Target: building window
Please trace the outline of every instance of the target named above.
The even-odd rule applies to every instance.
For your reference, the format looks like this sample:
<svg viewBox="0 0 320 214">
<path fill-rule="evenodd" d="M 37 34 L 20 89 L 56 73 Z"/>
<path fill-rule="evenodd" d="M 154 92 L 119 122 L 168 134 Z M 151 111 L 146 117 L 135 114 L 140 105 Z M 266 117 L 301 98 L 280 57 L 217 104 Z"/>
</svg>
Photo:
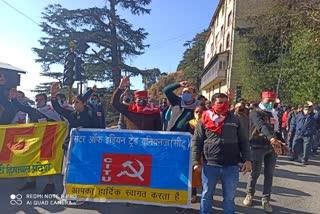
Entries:
<svg viewBox="0 0 320 214">
<path fill-rule="evenodd" d="M 222 45 L 221 43 L 219 50 L 220 54 L 222 51 Z"/>
<path fill-rule="evenodd" d="M 221 37 L 224 33 L 224 26 L 222 24 L 221 29 Z"/>
<path fill-rule="evenodd" d="M 212 42 L 211 45 L 211 53 L 213 53 L 214 49 L 214 42 Z"/>
<path fill-rule="evenodd" d="M 223 17 L 224 11 L 224 5 L 222 5 L 221 10 L 221 19 Z"/>
<path fill-rule="evenodd" d="M 226 49 L 229 49 L 230 45 L 230 32 L 227 36 L 226 43 Z"/>
<path fill-rule="evenodd" d="M 232 22 L 232 12 L 231 10 L 228 16 L 228 26 L 230 26 Z"/>
<path fill-rule="evenodd" d="M 215 47 L 218 41 L 219 35 L 219 32 L 216 36 L 215 41 Z"/>
</svg>

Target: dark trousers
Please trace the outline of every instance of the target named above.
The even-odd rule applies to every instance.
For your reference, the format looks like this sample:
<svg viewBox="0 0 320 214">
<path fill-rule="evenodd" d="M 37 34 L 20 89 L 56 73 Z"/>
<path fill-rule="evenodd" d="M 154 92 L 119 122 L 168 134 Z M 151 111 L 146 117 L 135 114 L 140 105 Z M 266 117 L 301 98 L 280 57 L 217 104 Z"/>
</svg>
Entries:
<svg viewBox="0 0 320 214">
<path fill-rule="evenodd" d="M 293 152 L 293 142 L 295 134 L 295 132 L 292 132 L 292 134 L 289 139 L 288 142 L 288 146 L 290 150 L 290 152 L 294 153 Z"/>
<path fill-rule="evenodd" d="M 262 164 L 264 164 L 264 178 L 263 197 L 269 200 L 271 195 L 271 191 L 273 179 L 273 176 L 277 158 L 273 148 L 251 148 L 252 156 L 252 171 L 249 177 L 249 180 L 247 186 L 247 194 L 252 195 L 252 197 L 255 193 L 255 189 L 256 183 L 260 175 L 262 167 Z"/>
<path fill-rule="evenodd" d="M 303 153 L 303 160 L 308 161 L 311 151 L 311 142 L 312 138 L 310 135 L 309 137 L 295 136 L 293 143 L 293 156 L 294 158 L 298 158 L 298 156 L 302 151 Z"/>
<path fill-rule="evenodd" d="M 316 130 L 316 133 L 313 135 L 312 140 L 312 151 L 315 152 L 316 152 L 318 147 L 319 147 L 320 143 L 320 134 L 319 130 Z"/>
</svg>

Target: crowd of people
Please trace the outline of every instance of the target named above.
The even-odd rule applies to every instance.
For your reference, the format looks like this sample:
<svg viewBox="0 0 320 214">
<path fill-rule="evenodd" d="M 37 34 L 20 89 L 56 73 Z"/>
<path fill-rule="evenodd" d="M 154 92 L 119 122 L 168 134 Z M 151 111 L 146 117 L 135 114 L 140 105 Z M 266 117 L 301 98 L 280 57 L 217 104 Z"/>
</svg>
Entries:
<svg viewBox="0 0 320 214">
<path fill-rule="evenodd" d="M 290 155 L 290 161 L 297 161 L 301 156 L 301 164 L 307 164 L 311 155 L 315 154 L 320 142 L 320 107 L 309 101 L 295 108 L 290 106 L 282 106 L 274 92 L 262 92 L 260 102 L 248 102 L 244 99 L 239 99 L 233 105 L 233 96 L 230 92 L 214 94 L 210 101 L 202 95 L 197 95 L 195 88 L 190 86 L 188 82 L 184 81 L 167 86 L 163 90 L 166 97 L 162 99 L 159 106 L 150 100 L 147 91 L 136 91 L 132 99 L 128 89 L 130 78 L 125 76 L 115 90 L 110 103 L 120 114 L 119 129 L 188 132 L 193 135 L 191 144 L 192 156 L 192 203 L 197 202 L 197 189 L 202 189 L 200 204 L 200 214 L 208 214 L 212 212 L 213 198 L 217 182 L 221 182 L 223 191 L 223 207 L 224 213 L 235 213 L 235 207 L 234 200 L 239 180 L 239 171 L 249 174 L 247 186 L 247 194 L 243 201 L 244 206 L 250 206 L 254 197 L 257 180 L 264 164 L 264 176 L 263 195 L 261 201 L 263 208 L 266 212 L 272 212 L 272 207 L 270 203 L 273 176 L 278 156 L 282 154 Z M 24 93 L 11 88 L 8 94 L 2 94 L 0 100 L 0 125 L 7 124 L 16 124 L 30 122 L 67 121 L 69 129 L 81 127 L 86 128 L 105 128 L 105 113 L 95 86 L 83 95 L 79 95 L 73 98 L 73 105 L 68 104 L 64 94 L 59 93 L 59 83 L 53 83 L 50 92 L 50 104 L 46 94 L 37 94 L 35 101 L 36 105 L 33 107 L 26 103 Z M 36 186 L 36 178 L 29 178 L 20 190 L 32 189 Z M 43 193 L 52 193 L 55 189 L 52 178 L 48 175 L 48 183 L 45 187 Z M 68 147 L 69 139 L 68 135 L 62 148 L 66 151 Z M 174 93 L 178 89 L 182 93 Z M 181 213 L 181 208 L 176 210 Z"/>
</svg>

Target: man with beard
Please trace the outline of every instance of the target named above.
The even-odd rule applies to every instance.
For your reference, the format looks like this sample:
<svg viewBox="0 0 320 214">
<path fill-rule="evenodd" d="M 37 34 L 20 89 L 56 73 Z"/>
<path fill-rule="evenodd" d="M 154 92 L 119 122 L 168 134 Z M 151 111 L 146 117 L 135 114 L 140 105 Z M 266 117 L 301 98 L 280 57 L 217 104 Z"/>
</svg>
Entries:
<svg viewBox="0 0 320 214">
<path fill-rule="evenodd" d="M 124 115 L 124 119 L 127 129 L 132 130 L 148 130 L 161 131 L 162 126 L 161 128 L 160 108 L 152 103 L 148 102 L 148 91 L 136 91 L 134 94 L 134 103 L 129 105 L 123 104 L 120 100 L 120 96 L 124 93 L 125 89 L 129 84 L 129 77 L 125 76 L 121 81 L 119 87 L 115 91 L 112 97 L 111 101 L 112 105 L 116 110 Z"/>
</svg>

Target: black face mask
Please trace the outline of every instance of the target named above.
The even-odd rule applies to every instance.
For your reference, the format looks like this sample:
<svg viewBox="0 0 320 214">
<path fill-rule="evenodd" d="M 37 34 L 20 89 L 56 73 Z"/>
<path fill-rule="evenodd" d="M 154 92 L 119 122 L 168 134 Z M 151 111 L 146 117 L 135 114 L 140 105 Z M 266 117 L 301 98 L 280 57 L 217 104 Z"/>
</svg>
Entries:
<svg viewBox="0 0 320 214">
<path fill-rule="evenodd" d="M 137 103 L 139 107 L 140 106 L 143 107 L 147 105 L 147 101 L 142 99 L 139 99 Z"/>
<path fill-rule="evenodd" d="M 240 108 L 239 111 L 240 112 L 244 112 L 244 108 Z"/>
<path fill-rule="evenodd" d="M 126 103 L 130 103 L 131 100 L 130 97 L 127 97 L 122 100 Z"/>
<path fill-rule="evenodd" d="M 166 105 L 167 103 L 168 102 L 163 102 L 163 105 Z"/>
</svg>

